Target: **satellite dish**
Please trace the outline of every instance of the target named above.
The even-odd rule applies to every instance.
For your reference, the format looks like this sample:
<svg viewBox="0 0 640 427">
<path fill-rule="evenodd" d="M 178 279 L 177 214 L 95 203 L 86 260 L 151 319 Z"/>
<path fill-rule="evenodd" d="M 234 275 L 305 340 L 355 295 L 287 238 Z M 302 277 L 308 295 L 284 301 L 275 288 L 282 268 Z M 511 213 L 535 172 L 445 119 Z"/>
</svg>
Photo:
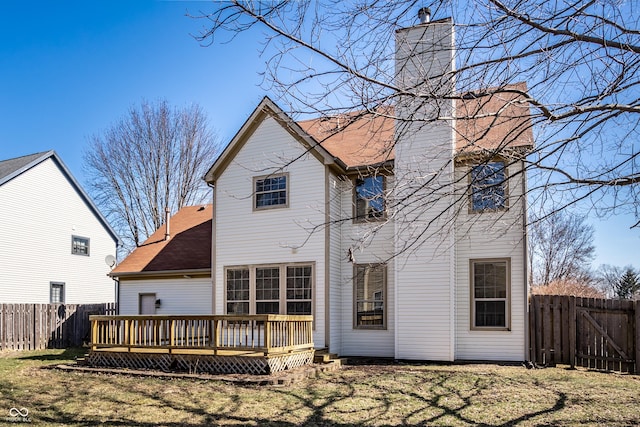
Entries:
<svg viewBox="0 0 640 427">
<path fill-rule="evenodd" d="M 105 263 L 111 268 L 113 268 L 116 264 L 116 258 L 112 255 L 107 255 L 105 258 Z"/>
</svg>

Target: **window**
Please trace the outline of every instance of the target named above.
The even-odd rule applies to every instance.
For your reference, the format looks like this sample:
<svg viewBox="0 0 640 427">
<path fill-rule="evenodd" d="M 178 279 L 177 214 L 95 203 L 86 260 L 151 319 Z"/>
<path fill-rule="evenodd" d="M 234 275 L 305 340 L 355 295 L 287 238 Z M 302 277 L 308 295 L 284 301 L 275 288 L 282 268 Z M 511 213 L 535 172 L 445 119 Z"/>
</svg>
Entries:
<svg viewBox="0 0 640 427">
<path fill-rule="evenodd" d="M 385 264 L 362 264 L 354 266 L 354 301 L 355 309 L 354 328 L 386 329 L 385 301 L 386 289 L 386 279 L 387 273 Z"/>
<path fill-rule="evenodd" d="M 308 315 L 312 314 L 313 272 L 313 264 L 284 264 L 277 265 L 242 267 L 230 267 L 225 270 L 226 280 L 226 304 L 227 314 L 285 314 Z"/>
<path fill-rule="evenodd" d="M 497 260 L 471 260 L 472 299 L 472 316 L 471 325 L 472 329 L 480 329 L 489 328 L 505 330 L 509 328 L 509 295 L 510 259 L 501 259 Z"/>
<path fill-rule="evenodd" d="M 379 175 L 360 178 L 356 179 L 354 188 L 355 210 L 354 217 L 356 221 L 363 221 L 381 218 L 384 218 L 385 214 L 384 192 L 385 182 L 384 176 Z"/>
<path fill-rule="evenodd" d="M 65 300 L 64 283 L 56 282 L 50 282 L 50 304 L 64 304 Z"/>
<path fill-rule="evenodd" d="M 312 314 L 312 267 L 309 265 L 301 266 L 287 267 L 286 302 L 286 310 L 287 314 Z"/>
<path fill-rule="evenodd" d="M 249 305 L 250 301 L 249 288 L 249 269 L 228 269 L 226 272 L 226 306 L 227 314 L 249 314 Z"/>
<path fill-rule="evenodd" d="M 474 166 L 471 170 L 471 211 L 478 212 L 504 209 L 507 208 L 506 185 L 506 171 L 504 162 L 490 162 L 485 164 Z"/>
<path fill-rule="evenodd" d="M 288 179 L 288 174 L 279 174 L 277 175 L 271 175 L 264 177 L 254 178 L 254 209 L 258 210 L 279 207 L 288 207 L 288 187 L 287 183 Z"/>
<path fill-rule="evenodd" d="M 72 254 L 89 256 L 90 242 L 89 238 L 87 238 L 76 236 L 72 236 Z"/>
<path fill-rule="evenodd" d="M 280 270 L 279 268 L 256 268 L 256 277 L 255 281 L 256 291 L 256 314 L 279 314 L 280 310 L 279 306 Z"/>
</svg>

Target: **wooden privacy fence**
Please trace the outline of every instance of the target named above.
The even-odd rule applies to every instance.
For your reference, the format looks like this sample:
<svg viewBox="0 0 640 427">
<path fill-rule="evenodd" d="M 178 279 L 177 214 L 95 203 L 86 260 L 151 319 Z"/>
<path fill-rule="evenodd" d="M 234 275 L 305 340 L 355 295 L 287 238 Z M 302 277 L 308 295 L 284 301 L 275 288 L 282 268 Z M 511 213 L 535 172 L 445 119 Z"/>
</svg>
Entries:
<svg viewBox="0 0 640 427">
<path fill-rule="evenodd" d="M 599 299 L 566 296 L 532 295 L 530 299 L 530 360 L 537 364 L 551 366 L 562 364 L 600 370 L 634 373 L 640 374 L 640 302 L 627 300 Z"/>
<path fill-rule="evenodd" d="M 90 340 L 90 325 L 89 316 L 101 314 L 116 314 L 116 303 L 104 303 L 101 304 L 0 304 L 0 350 L 34 350 L 50 348 L 64 348 L 82 345 Z"/>
</svg>

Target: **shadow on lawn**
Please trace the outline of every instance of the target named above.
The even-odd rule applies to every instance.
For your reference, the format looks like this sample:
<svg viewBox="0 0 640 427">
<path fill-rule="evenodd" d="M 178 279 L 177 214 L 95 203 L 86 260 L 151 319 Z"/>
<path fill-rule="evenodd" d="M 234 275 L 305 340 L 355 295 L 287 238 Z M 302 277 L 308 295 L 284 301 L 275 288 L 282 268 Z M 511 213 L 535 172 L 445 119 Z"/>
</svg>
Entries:
<svg viewBox="0 0 640 427">
<path fill-rule="evenodd" d="M 127 401 L 127 397 L 115 393 L 107 396 L 99 396 L 105 403 L 105 408 L 116 408 L 106 424 L 114 426 L 207 426 L 214 425 L 299 426 L 341 426 L 390 425 L 420 426 L 436 424 L 458 424 L 488 426 L 506 426 L 517 425 L 539 416 L 563 410 L 568 397 L 563 393 L 553 391 L 553 404 L 542 410 L 516 414 L 511 418 L 494 423 L 486 423 L 473 416 L 473 407 L 480 407 L 490 397 L 492 388 L 500 385 L 496 378 L 484 376 L 463 384 L 452 381 L 452 373 L 444 369 L 431 375 L 427 381 L 415 371 L 405 370 L 401 367 L 377 366 L 366 372 L 348 372 L 338 371 L 316 381 L 310 380 L 301 387 L 282 388 L 278 387 L 230 386 L 215 382 L 209 384 L 195 383 L 193 389 L 189 388 L 190 381 L 166 382 L 166 387 L 175 387 L 180 390 L 179 396 L 164 393 L 165 387 L 154 384 L 150 387 L 135 391 L 138 404 Z M 80 400 L 86 397 L 83 390 L 69 390 L 71 395 L 61 396 L 54 402 L 49 402 L 38 422 L 72 425 L 89 425 L 106 423 L 97 415 L 71 415 L 65 405 L 69 398 Z M 139 422 L 141 410 L 155 411 L 165 415 L 161 422 Z M 99 376 L 99 382 L 109 384 L 116 389 L 122 387 L 122 382 L 117 376 Z M 255 400 L 273 402 L 268 413 L 256 412 Z M 169 420 L 174 411 L 180 416 L 181 421 Z M 213 396 L 223 396 L 218 403 Z"/>
<path fill-rule="evenodd" d="M 71 348 L 67 348 L 63 351 L 57 354 L 49 354 L 35 355 L 23 356 L 17 358 L 23 360 L 48 361 L 74 361 L 76 358 L 81 357 L 87 352 L 87 349 L 80 347 L 73 347 Z"/>
<path fill-rule="evenodd" d="M 480 426 L 512 426 L 541 415 L 558 411 L 564 408 L 567 398 L 564 393 L 556 393 L 557 397 L 554 405 L 549 408 L 525 414 L 519 417 L 510 419 L 502 423 L 487 424 L 464 415 L 465 410 L 473 406 L 472 400 L 488 390 L 490 383 L 482 384 L 480 380 L 476 380 L 473 389 L 470 393 L 462 393 L 453 387 L 448 386 L 449 374 L 443 373 L 426 387 L 423 393 L 409 390 L 419 385 L 412 381 L 402 385 L 402 379 L 396 379 L 396 385 L 382 387 L 380 396 L 375 398 L 376 405 L 365 408 L 361 410 L 364 416 L 355 421 L 343 422 L 334 422 L 330 416 L 333 412 L 330 406 L 339 406 L 339 402 L 355 398 L 353 384 L 343 383 L 349 386 L 350 393 L 335 395 L 329 397 L 318 395 L 319 390 L 311 390 L 308 397 L 296 396 L 300 401 L 302 407 L 313 410 L 313 414 L 302 425 L 331 426 L 362 426 L 376 424 L 389 416 L 395 401 L 396 407 L 400 401 L 404 400 L 407 406 L 411 406 L 415 408 L 403 413 L 401 417 L 389 417 L 387 422 L 382 425 L 425 426 L 436 424 L 441 425 L 448 425 L 452 422 Z M 440 402 L 457 398 L 462 403 L 453 408 Z M 277 390 L 281 394 L 291 396 L 292 392 Z M 324 404 L 316 404 L 318 400 L 325 400 Z M 376 382 L 373 378 L 371 386 L 375 386 Z"/>
</svg>

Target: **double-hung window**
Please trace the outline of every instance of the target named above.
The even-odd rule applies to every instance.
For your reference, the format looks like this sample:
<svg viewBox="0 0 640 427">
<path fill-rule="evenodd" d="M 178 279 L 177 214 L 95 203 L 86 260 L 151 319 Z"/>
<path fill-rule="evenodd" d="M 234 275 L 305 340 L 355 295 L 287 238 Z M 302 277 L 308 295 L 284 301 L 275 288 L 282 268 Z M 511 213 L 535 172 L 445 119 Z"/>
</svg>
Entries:
<svg viewBox="0 0 640 427">
<path fill-rule="evenodd" d="M 355 264 L 354 269 L 354 327 L 360 329 L 386 329 L 386 289 L 387 273 L 386 264 Z"/>
<path fill-rule="evenodd" d="M 507 209 L 506 170 L 504 162 L 497 161 L 474 166 L 471 170 L 471 212 L 493 211 Z"/>
<path fill-rule="evenodd" d="M 493 329 L 508 330 L 510 326 L 510 259 L 487 259 L 485 260 L 470 260 L 471 276 L 471 325 L 472 329 Z"/>
<path fill-rule="evenodd" d="M 254 209 L 258 210 L 281 207 L 287 207 L 289 202 L 288 198 L 289 190 L 289 177 L 288 173 L 284 173 L 280 174 L 276 174 L 254 178 Z"/>
<path fill-rule="evenodd" d="M 50 304 L 65 304 L 65 290 L 64 292 L 65 283 L 57 282 L 50 282 Z"/>
<path fill-rule="evenodd" d="M 286 310 L 287 314 L 312 314 L 312 265 L 300 265 L 298 266 L 288 266 L 286 273 Z"/>
<path fill-rule="evenodd" d="M 358 178 L 356 178 L 354 188 L 354 219 L 357 221 L 364 221 L 384 218 L 385 214 L 384 192 L 385 188 L 385 177 L 382 175 L 376 175 Z"/>
<path fill-rule="evenodd" d="M 261 268 L 256 268 L 255 271 L 256 279 L 255 277 L 256 314 L 280 314 L 280 299 L 279 295 L 280 285 L 280 268 L 276 267 L 263 267 Z"/>
<path fill-rule="evenodd" d="M 225 269 L 226 293 L 226 306 L 227 314 L 292 314 L 308 315 L 312 314 L 314 271 L 313 264 L 278 264 L 263 266 L 229 267 Z"/>
<path fill-rule="evenodd" d="M 90 239 L 88 238 L 73 235 L 72 238 L 72 254 L 89 256 L 90 252 Z"/>
<path fill-rule="evenodd" d="M 226 308 L 227 314 L 236 314 L 240 315 L 245 314 L 249 314 L 250 297 L 249 284 L 249 270 L 242 268 L 226 269 Z"/>
</svg>

